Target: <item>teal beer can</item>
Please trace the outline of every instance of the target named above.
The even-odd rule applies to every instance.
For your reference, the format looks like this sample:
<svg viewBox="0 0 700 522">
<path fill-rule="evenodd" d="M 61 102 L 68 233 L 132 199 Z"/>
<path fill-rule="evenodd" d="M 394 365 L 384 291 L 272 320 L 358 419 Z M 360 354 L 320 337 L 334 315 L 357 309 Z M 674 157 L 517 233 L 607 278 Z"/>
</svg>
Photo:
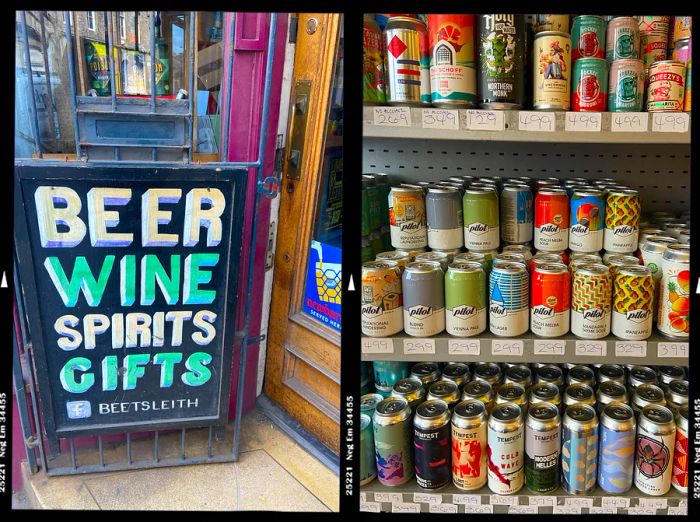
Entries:
<svg viewBox="0 0 700 522">
<path fill-rule="evenodd" d="M 392 389 L 395 383 L 401 379 L 408 377 L 410 372 L 410 367 L 408 362 L 390 361 L 373 361 L 374 383 L 378 393 L 385 397 L 391 395 Z"/>
<path fill-rule="evenodd" d="M 370 482 L 376 478 L 376 462 L 374 452 L 374 437 L 372 424 L 370 416 L 361 413 L 360 451 L 360 485 L 364 485 Z"/>
</svg>

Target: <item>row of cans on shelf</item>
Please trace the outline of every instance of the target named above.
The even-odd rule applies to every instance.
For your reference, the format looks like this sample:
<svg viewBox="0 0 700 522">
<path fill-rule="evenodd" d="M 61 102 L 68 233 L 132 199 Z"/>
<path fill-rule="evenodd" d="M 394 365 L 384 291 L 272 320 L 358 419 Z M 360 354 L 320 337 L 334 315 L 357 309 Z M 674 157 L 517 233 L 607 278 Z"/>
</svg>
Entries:
<svg viewBox="0 0 700 522">
<path fill-rule="evenodd" d="M 531 413 L 546 405 L 552 429 L 559 428 L 559 414 L 565 422 L 571 408 L 586 408 L 589 421 L 599 414 L 601 422 L 601 459 L 597 473 L 589 469 L 582 478 L 563 475 L 579 464 L 576 460 L 566 469 L 566 457 L 562 461 L 562 486 L 571 494 L 591 493 L 596 481 L 608 493 L 624 493 L 631 488 L 635 463 L 635 424 L 650 420 L 644 414 L 651 407 L 659 410 L 669 432 L 673 418 L 679 426 L 678 440 L 668 436 L 663 441 L 671 453 L 655 451 L 653 456 L 639 453 L 640 440 L 637 432 L 636 466 L 646 473 L 640 491 L 653 495 L 663 495 L 670 489 L 671 481 L 679 491 L 687 492 L 687 429 L 688 385 L 683 368 L 675 366 L 657 367 L 658 373 L 650 367 L 632 366 L 628 370 L 618 365 L 600 364 L 596 374 L 591 367 L 571 364 L 564 381 L 562 367 L 539 363 L 530 367 L 520 364 L 507 364 L 504 373 L 496 363 L 476 363 L 472 381 L 468 364 L 448 363 L 440 370 L 438 363 L 418 363 L 411 369 L 411 376 L 396 380 L 389 395 L 384 391 L 392 379 L 405 374 L 405 363 L 375 362 L 375 380 L 382 380 L 378 388 L 383 394 L 365 394 L 362 398 L 363 429 L 361 479 L 364 483 L 371 481 L 376 473 L 383 484 L 391 486 L 403 484 L 414 475 L 409 471 L 397 472 L 402 463 L 397 457 L 410 458 L 414 449 L 414 465 L 406 464 L 405 470 L 415 469 L 419 487 L 436 490 L 450 482 L 450 460 L 452 480 L 457 487 L 464 490 L 480 489 L 488 481 L 489 489 L 500 494 L 516 493 L 524 484 L 534 493 L 548 493 L 558 488 L 560 450 L 567 457 L 565 438 L 560 444 L 558 430 L 553 440 L 542 440 L 539 433 L 527 434 L 528 423 L 535 421 L 538 415 Z M 499 444 L 492 445 L 487 433 L 486 419 L 500 418 L 504 404 L 516 408 L 519 414 L 508 419 L 513 430 L 525 427 L 524 450 L 502 459 Z M 449 445 L 449 415 L 446 422 L 436 422 L 431 436 L 414 439 L 418 444 L 411 448 L 410 426 L 425 421 L 425 410 L 434 410 L 439 402 L 441 414 L 452 414 L 452 441 Z M 454 438 L 455 420 L 462 415 L 465 403 L 477 404 L 482 419 L 471 428 L 482 427 L 479 434 Z M 609 422 L 606 428 L 626 433 L 618 438 L 603 432 L 605 415 L 624 422 L 627 430 Z M 470 464 L 482 464 L 473 458 L 477 449 L 490 458 L 487 466 L 463 469 L 471 448 Z M 598 452 L 588 446 L 582 449 L 579 459 L 587 455 L 595 468 Z M 528 452 L 528 440 L 536 442 L 551 442 L 545 449 L 536 444 Z M 545 481 L 533 470 L 548 470 Z M 653 468 L 653 478 L 664 478 L 648 484 L 647 480 Z M 402 415 L 386 420 L 387 411 Z M 451 455 L 439 447 L 446 445 L 452 449 Z M 612 406 L 617 410 L 618 419 L 609 411 Z M 381 442 L 372 447 L 371 437 Z M 539 461 L 540 465 L 528 470 L 528 464 L 533 465 Z M 672 468 L 674 445 L 676 462 Z M 659 445 L 652 442 L 652 448 L 659 450 Z M 371 424 L 374 418 L 374 430 L 367 429 Z M 648 432 L 642 442 L 648 444 Z M 387 446 L 394 443 L 393 452 Z"/>
<path fill-rule="evenodd" d="M 375 15 L 366 14 L 364 21 L 364 101 L 369 104 L 383 103 L 454 108 L 520 109 L 531 103 L 536 110 L 606 111 L 641 111 L 644 105 L 649 112 L 690 111 L 691 101 L 691 18 L 662 16 L 610 17 L 583 15 L 574 17 L 569 34 L 569 15 L 535 15 L 534 24 L 528 24 L 524 14 L 428 14 L 423 21 L 418 15 L 390 15 L 381 29 Z M 533 71 L 531 81 L 526 81 L 527 70 Z M 547 27 L 562 29 L 542 30 Z"/>
</svg>

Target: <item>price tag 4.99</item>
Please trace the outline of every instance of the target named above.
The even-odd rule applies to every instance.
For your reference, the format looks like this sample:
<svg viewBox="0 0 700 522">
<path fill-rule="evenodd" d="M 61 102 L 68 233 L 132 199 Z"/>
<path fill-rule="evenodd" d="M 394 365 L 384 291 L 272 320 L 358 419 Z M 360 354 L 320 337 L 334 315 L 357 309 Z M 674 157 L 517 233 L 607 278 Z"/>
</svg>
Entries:
<svg viewBox="0 0 700 522">
<path fill-rule="evenodd" d="M 646 132 L 648 129 L 648 121 L 649 113 L 643 112 L 636 112 L 632 113 L 611 113 L 611 132 Z"/>
<path fill-rule="evenodd" d="M 595 112 L 567 112 L 565 119 L 565 131 L 577 131 L 596 132 L 601 130 L 602 118 L 602 114 Z"/>
<path fill-rule="evenodd" d="M 689 113 L 667 113 L 654 113 L 652 121 L 652 132 L 676 132 L 681 133 L 689 131 Z"/>
<path fill-rule="evenodd" d="M 406 107 L 374 107 L 373 113 L 374 117 L 374 125 L 379 126 L 410 127 L 411 125 L 411 117 L 410 108 Z"/>
<path fill-rule="evenodd" d="M 394 354 L 393 340 L 386 338 L 374 338 L 364 337 L 361 341 L 361 352 L 364 354 Z"/>
<path fill-rule="evenodd" d="M 518 115 L 519 119 L 519 123 L 518 127 L 520 131 L 552 132 L 555 131 L 556 126 L 555 113 L 546 113 L 535 111 L 520 111 Z"/>
</svg>

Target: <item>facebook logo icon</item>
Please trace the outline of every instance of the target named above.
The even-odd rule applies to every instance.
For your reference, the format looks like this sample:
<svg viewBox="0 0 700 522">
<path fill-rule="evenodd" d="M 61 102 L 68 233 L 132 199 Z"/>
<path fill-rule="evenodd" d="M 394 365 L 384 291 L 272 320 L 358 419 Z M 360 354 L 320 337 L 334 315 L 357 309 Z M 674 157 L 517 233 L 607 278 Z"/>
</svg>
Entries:
<svg viewBox="0 0 700 522">
<path fill-rule="evenodd" d="M 87 418 L 91 416 L 91 405 L 89 401 L 70 401 L 66 403 L 68 418 L 71 419 L 76 419 Z"/>
</svg>

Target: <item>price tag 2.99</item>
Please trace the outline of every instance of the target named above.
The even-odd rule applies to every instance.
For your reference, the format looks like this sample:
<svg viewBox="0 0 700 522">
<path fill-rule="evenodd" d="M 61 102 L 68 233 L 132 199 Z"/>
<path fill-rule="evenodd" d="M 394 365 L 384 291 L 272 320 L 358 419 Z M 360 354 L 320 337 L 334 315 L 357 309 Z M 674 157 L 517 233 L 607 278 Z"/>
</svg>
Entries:
<svg viewBox="0 0 700 522">
<path fill-rule="evenodd" d="M 615 344 L 615 357 L 646 357 L 647 353 L 647 341 L 617 341 Z"/>
<path fill-rule="evenodd" d="M 404 339 L 403 343 L 404 345 L 404 354 L 409 355 L 435 354 L 435 340 L 431 339 Z"/>
<path fill-rule="evenodd" d="M 430 108 L 426 109 L 422 109 L 422 127 L 424 128 L 450 130 L 459 130 L 459 115 L 458 110 L 444 109 L 435 109 Z"/>
<path fill-rule="evenodd" d="M 534 111 L 520 111 L 518 115 L 519 119 L 519 130 L 524 131 L 551 132 L 555 131 L 556 124 L 555 115 L 554 113 L 546 113 Z"/>
<path fill-rule="evenodd" d="M 411 125 L 411 117 L 410 108 L 406 107 L 374 107 L 374 125 L 379 126 L 410 127 Z"/>
<path fill-rule="evenodd" d="M 602 114 L 597 112 L 567 112 L 565 119 L 565 131 L 579 131 L 596 132 L 601 130 Z"/>
<path fill-rule="evenodd" d="M 492 355 L 496 356 L 497 355 L 503 356 L 503 355 L 519 357 L 523 357 L 524 345 L 523 340 L 498 340 L 494 339 L 492 342 Z"/>
<path fill-rule="evenodd" d="M 611 132 L 646 132 L 648 129 L 648 121 L 649 113 L 643 112 L 636 112 L 632 113 L 611 113 Z"/>
<path fill-rule="evenodd" d="M 473 355 L 477 356 L 480 355 L 480 339 L 450 339 L 448 342 L 448 355 Z"/>
<path fill-rule="evenodd" d="M 681 133 L 689 131 L 689 120 L 690 122 L 689 114 L 685 113 L 670 113 L 654 113 L 652 123 L 652 132 L 677 132 Z"/>
<path fill-rule="evenodd" d="M 603 341 L 590 340 L 582 341 L 577 340 L 575 352 L 576 356 L 596 356 L 605 357 L 607 354 L 607 343 Z"/>
<path fill-rule="evenodd" d="M 393 340 L 386 338 L 370 338 L 364 337 L 361 341 L 362 345 L 361 350 L 363 354 L 394 354 Z"/>
<path fill-rule="evenodd" d="M 469 130 L 478 130 L 503 131 L 505 127 L 503 111 L 481 110 L 466 110 L 466 125 Z"/>
<path fill-rule="evenodd" d="M 553 339 L 536 339 L 534 342 L 534 355 L 565 355 L 566 341 Z"/>
</svg>

